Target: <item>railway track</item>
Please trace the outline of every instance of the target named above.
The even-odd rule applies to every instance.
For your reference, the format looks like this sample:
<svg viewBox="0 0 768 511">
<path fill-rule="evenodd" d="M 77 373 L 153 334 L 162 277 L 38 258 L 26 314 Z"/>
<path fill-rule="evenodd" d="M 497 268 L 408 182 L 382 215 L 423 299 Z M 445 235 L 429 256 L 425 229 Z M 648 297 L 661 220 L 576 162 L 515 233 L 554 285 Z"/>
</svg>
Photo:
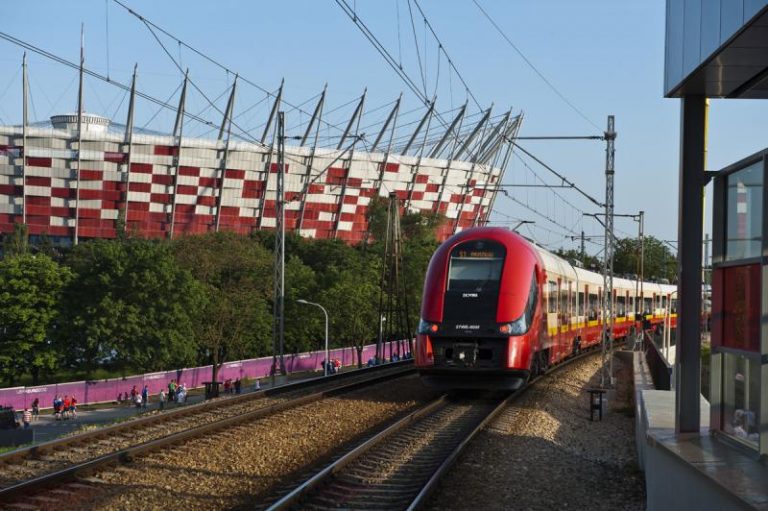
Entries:
<svg viewBox="0 0 768 511">
<path fill-rule="evenodd" d="M 549 377 L 567 365 L 597 354 L 587 352 L 554 367 L 521 390 L 511 394 L 490 396 L 480 399 L 443 396 L 405 417 L 330 463 L 270 506 L 269 511 L 292 509 L 362 509 L 369 510 L 416 509 L 423 505 L 441 478 L 449 469 L 465 448 L 482 429 L 528 389 L 542 379 Z"/>
<path fill-rule="evenodd" d="M 10 452 L 0 456 L 0 503 L 8 503 L 49 486 L 77 479 L 107 465 L 126 462 L 137 456 L 238 424 L 254 420 L 328 397 L 409 374 L 415 371 L 410 361 L 342 373 L 325 378 L 317 378 L 262 391 L 207 402 L 165 412 Z"/>
</svg>

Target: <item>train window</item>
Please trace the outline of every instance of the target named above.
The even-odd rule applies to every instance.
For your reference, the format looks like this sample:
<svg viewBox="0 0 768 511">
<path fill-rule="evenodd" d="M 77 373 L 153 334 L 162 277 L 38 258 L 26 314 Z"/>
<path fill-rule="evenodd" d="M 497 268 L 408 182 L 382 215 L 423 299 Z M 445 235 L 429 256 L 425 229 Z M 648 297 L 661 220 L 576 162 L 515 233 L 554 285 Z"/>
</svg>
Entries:
<svg viewBox="0 0 768 511">
<path fill-rule="evenodd" d="M 532 323 L 534 315 L 535 313 L 538 295 L 538 288 L 535 270 L 531 282 L 531 287 L 529 293 L 528 301 L 526 305 L 525 315 L 526 323 L 529 328 Z"/>
<path fill-rule="evenodd" d="M 671 312 L 672 314 L 676 314 L 677 312 L 677 299 L 671 299 Z"/>
<path fill-rule="evenodd" d="M 644 310 L 645 314 L 650 314 L 652 311 L 653 306 L 652 305 L 652 298 L 643 298 Z"/>
<path fill-rule="evenodd" d="M 501 274 L 505 255 L 505 250 L 503 246 L 497 243 L 481 240 L 462 243 L 456 246 L 451 253 L 449 268 L 448 290 L 469 291 L 497 291 L 499 287 Z"/>
<path fill-rule="evenodd" d="M 584 315 L 585 303 L 585 296 L 584 292 L 579 292 L 578 295 L 578 303 L 577 314 L 578 316 L 582 316 Z"/>
<path fill-rule="evenodd" d="M 570 307 L 570 316 L 575 316 L 577 313 L 577 295 L 573 288 L 573 284 L 571 281 L 569 284 Z"/>
<path fill-rule="evenodd" d="M 667 299 L 666 295 L 664 296 L 662 296 L 662 302 L 661 306 L 662 308 L 666 308 L 667 306 Z"/>
<path fill-rule="evenodd" d="M 598 295 L 594 293 L 589 293 L 588 314 L 588 320 L 594 320 L 598 319 L 599 304 L 598 301 Z"/>
<path fill-rule="evenodd" d="M 547 313 L 553 313 L 557 312 L 557 284 L 553 281 L 549 281 L 548 283 L 547 298 L 548 306 Z"/>
<path fill-rule="evenodd" d="M 628 310 L 634 312 L 635 310 L 635 300 L 633 296 L 630 296 L 629 299 L 629 305 Z"/>
<path fill-rule="evenodd" d="M 559 311 L 562 315 L 567 315 L 568 311 L 568 290 L 561 286 L 560 294 Z"/>
<path fill-rule="evenodd" d="M 617 298 L 616 315 L 618 317 L 624 317 L 626 314 L 626 297 L 622 296 L 618 296 Z"/>
</svg>

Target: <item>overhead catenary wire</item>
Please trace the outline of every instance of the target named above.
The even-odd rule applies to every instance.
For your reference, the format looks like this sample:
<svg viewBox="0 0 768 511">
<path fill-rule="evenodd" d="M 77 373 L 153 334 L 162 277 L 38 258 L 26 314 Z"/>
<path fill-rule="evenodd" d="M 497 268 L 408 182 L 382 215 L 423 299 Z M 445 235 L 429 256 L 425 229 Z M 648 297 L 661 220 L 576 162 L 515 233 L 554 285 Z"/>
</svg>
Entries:
<svg viewBox="0 0 768 511">
<path fill-rule="evenodd" d="M 508 44 L 549 88 L 575 112 L 584 120 L 600 132 L 602 133 L 602 129 L 576 106 L 548 79 L 543 74 L 512 41 L 496 22 L 480 4 L 478 0 L 472 0 L 473 2 L 483 15 Z"/>
<path fill-rule="evenodd" d="M 177 42 L 179 46 L 183 46 L 205 60 L 221 69 L 233 74 L 238 74 L 241 81 L 267 94 L 271 97 L 277 97 L 274 93 L 268 90 L 239 73 L 231 69 L 207 54 L 187 43 L 132 9 L 120 0 L 111 0 L 113 1 L 139 20 L 150 25 L 168 37 Z M 323 120 L 321 118 L 320 122 L 330 128 L 343 131 L 342 127 Z M 282 97 L 282 102 L 292 108 L 297 107 Z M 309 115 L 309 111 L 299 110 L 304 114 Z"/>
</svg>

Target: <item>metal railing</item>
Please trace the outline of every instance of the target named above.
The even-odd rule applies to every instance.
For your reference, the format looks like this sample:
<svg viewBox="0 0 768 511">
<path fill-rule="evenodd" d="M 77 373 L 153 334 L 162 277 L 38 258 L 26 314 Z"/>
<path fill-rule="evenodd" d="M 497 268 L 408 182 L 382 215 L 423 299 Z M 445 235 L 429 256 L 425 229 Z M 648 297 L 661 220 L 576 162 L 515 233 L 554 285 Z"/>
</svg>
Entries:
<svg viewBox="0 0 768 511">
<path fill-rule="evenodd" d="M 671 390 L 673 367 L 668 363 L 655 342 L 652 335 L 648 330 L 643 330 L 643 349 L 654 384 L 655 388 L 659 390 Z"/>
</svg>

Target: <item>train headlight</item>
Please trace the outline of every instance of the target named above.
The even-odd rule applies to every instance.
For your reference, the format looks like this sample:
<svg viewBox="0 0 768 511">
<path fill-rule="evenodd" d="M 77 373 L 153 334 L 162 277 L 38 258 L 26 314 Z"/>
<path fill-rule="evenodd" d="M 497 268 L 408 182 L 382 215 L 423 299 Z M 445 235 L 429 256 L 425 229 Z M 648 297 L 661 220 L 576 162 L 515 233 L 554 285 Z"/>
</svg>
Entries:
<svg viewBox="0 0 768 511">
<path fill-rule="evenodd" d="M 429 322 L 422 319 L 419 321 L 418 332 L 420 334 L 432 334 L 436 333 L 439 329 L 439 325 L 436 323 Z"/>
<path fill-rule="evenodd" d="M 525 333 L 528 329 L 525 315 L 512 322 L 499 325 L 499 333 L 506 335 L 521 335 Z"/>
</svg>

